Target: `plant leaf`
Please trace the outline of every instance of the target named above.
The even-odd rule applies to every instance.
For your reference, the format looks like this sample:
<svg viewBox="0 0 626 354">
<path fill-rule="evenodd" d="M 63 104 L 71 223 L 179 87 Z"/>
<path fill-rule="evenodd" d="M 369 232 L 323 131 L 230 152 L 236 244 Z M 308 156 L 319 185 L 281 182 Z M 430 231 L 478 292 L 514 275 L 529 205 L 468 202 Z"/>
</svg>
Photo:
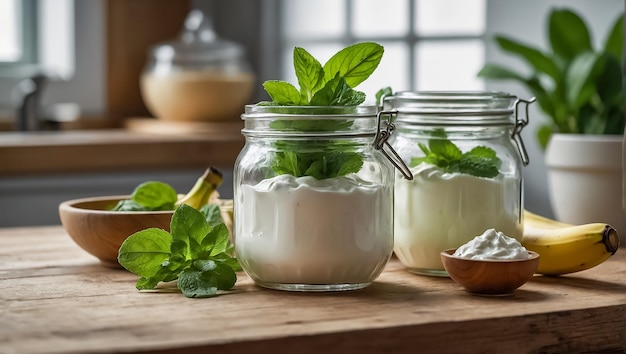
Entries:
<svg viewBox="0 0 626 354">
<path fill-rule="evenodd" d="M 170 246 L 172 242 L 172 236 L 167 231 L 156 228 L 149 228 L 130 235 L 122 244 L 118 252 L 118 262 L 126 269 L 134 274 L 144 277 L 150 277 L 157 273 L 163 262 L 167 261 L 170 256 Z"/>
<path fill-rule="evenodd" d="M 221 215 L 221 211 L 219 206 L 215 204 L 206 204 L 200 208 L 200 212 L 205 216 L 205 220 L 212 226 L 223 222 L 222 216 Z"/>
<path fill-rule="evenodd" d="M 594 76 L 597 75 L 599 69 L 598 66 L 602 64 L 601 59 L 601 55 L 591 51 L 587 51 L 575 56 L 572 61 L 566 72 L 565 83 L 566 97 L 569 104 L 574 107 L 580 108 L 584 103 L 588 101 L 589 94 L 585 95 L 583 90 L 586 85 L 594 85 Z"/>
<path fill-rule="evenodd" d="M 502 36 L 496 36 L 495 40 L 502 50 L 517 55 L 528 62 L 535 71 L 547 74 L 549 76 L 555 80 L 559 80 L 560 72 L 556 64 L 550 57 L 539 50 Z"/>
<path fill-rule="evenodd" d="M 386 96 L 390 96 L 393 95 L 393 91 L 391 87 L 388 86 L 380 89 L 377 91 L 375 96 L 376 98 L 376 103 L 379 107 L 383 105 L 383 101 Z"/>
<path fill-rule="evenodd" d="M 381 60 L 385 49 L 379 44 L 371 42 L 362 42 L 347 47 L 341 50 L 334 55 L 324 64 L 323 69 L 325 73 L 325 80 L 330 82 L 337 74 L 344 78 L 349 87 L 354 88 L 364 81 L 375 71 Z"/>
<path fill-rule="evenodd" d="M 148 290 L 153 289 L 157 286 L 159 282 L 166 282 L 175 280 L 178 276 L 179 270 L 174 267 L 169 267 L 168 262 L 164 262 L 161 266 L 156 273 L 149 277 L 140 277 L 137 281 L 135 285 L 137 289 L 142 290 Z"/>
<path fill-rule="evenodd" d="M 555 54 L 569 62 L 580 53 L 585 51 L 592 50 L 591 40 L 587 25 L 578 14 L 568 9 L 558 9 L 551 12 L 549 18 L 549 39 L 552 49 Z"/>
<path fill-rule="evenodd" d="M 288 106 L 297 105 L 301 104 L 300 100 L 301 98 L 300 92 L 294 86 L 289 83 L 284 81 L 274 80 L 264 81 L 263 86 L 266 91 L 275 103 Z"/>
<path fill-rule="evenodd" d="M 323 88 L 316 92 L 310 101 L 310 105 L 315 106 L 324 106 L 357 105 L 361 103 L 365 100 L 365 95 L 358 91 L 353 90 L 347 83 L 345 79 L 337 74 L 334 78 L 326 83 Z"/>
<path fill-rule="evenodd" d="M 624 17 L 622 12 L 618 17 L 608 34 L 605 40 L 604 48 L 605 52 L 609 53 L 613 55 L 618 59 L 620 59 L 623 57 L 624 43 Z"/>
<path fill-rule="evenodd" d="M 196 209 L 183 203 L 175 210 L 170 226 L 171 234 L 174 242 L 181 241 L 186 243 L 189 247 L 185 257 L 189 258 L 196 250 L 191 249 L 193 246 L 202 244 L 203 239 L 209 232 L 211 228 L 209 224 L 206 221 L 204 216 Z M 189 241 L 193 239 L 193 244 Z"/>
<path fill-rule="evenodd" d="M 495 64 L 485 64 L 483 68 L 479 72 L 476 76 L 490 79 L 509 80 L 513 80 L 526 84 L 526 79 L 517 73 L 505 67 Z"/>
<path fill-rule="evenodd" d="M 165 183 L 156 181 L 149 181 L 143 183 L 136 187 L 132 194 L 131 199 L 149 210 L 155 210 L 163 207 L 164 206 L 168 206 L 169 210 L 173 210 L 174 203 L 177 201 L 177 192 L 169 185 Z"/>
<path fill-rule="evenodd" d="M 207 257 L 216 255 L 217 254 L 225 252 L 230 242 L 229 233 L 227 228 L 224 223 L 220 223 L 211 228 L 211 231 L 207 234 L 202 243 L 203 254 L 206 254 Z"/>
<path fill-rule="evenodd" d="M 552 125 L 550 124 L 542 124 L 537 131 L 537 137 L 540 147 L 544 150 L 545 150 L 553 133 L 554 129 Z"/>
<path fill-rule="evenodd" d="M 310 102 L 315 92 L 324 85 L 324 71 L 320 62 L 304 49 L 299 47 L 295 47 L 293 52 L 293 56 L 295 71 L 300 87 L 301 96 L 304 102 Z"/>
<path fill-rule="evenodd" d="M 449 140 L 445 139 L 429 139 L 429 146 L 431 153 L 435 154 L 443 159 L 448 162 L 449 162 L 461 159 L 462 154 L 461 150 L 453 143 Z"/>
<path fill-rule="evenodd" d="M 222 262 L 216 262 L 212 260 L 199 260 L 194 262 L 193 266 L 184 270 L 179 276 L 178 281 L 178 287 L 186 297 L 210 297 L 216 295 L 218 290 L 228 290 L 232 288 L 236 282 L 236 273 L 229 265 Z"/>
</svg>

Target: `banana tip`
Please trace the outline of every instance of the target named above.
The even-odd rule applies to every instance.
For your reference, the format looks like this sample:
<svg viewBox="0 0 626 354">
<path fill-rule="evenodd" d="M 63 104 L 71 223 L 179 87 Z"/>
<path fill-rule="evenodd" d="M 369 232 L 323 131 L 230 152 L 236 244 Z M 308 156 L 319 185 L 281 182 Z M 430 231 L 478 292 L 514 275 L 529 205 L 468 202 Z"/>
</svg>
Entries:
<svg viewBox="0 0 626 354">
<path fill-rule="evenodd" d="M 617 232 L 614 228 L 609 225 L 607 225 L 603 234 L 603 241 L 607 251 L 612 253 L 612 255 L 616 253 L 620 245 L 620 240 Z"/>
</svg>

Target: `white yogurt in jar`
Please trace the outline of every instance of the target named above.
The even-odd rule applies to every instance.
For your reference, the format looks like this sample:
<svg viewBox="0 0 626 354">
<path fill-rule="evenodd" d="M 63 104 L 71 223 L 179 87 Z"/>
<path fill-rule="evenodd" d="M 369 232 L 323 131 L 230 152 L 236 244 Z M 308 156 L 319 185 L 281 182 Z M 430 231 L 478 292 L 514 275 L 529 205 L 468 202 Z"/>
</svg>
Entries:
<svg viewBox="0 0 626 354">
<path fill-rule="evenodd" d="M 527 259 L 531 257 L 526 248 L 517 240 L 493 229 L 488 229 L 481 235 L 476 237 L 458 248 L 453 255 L 457 257 L 470 259 L 483 260 L 504 260 Z"/>
<path fill-rule="evenodd" d="M 451 248 L 457 248 L 488 228 L 495 228 L 514 238 L 521 240 L 522 232 L 520 202 L 521 186 L 518 180 L 500 175 L 494 178 L 485 178 L 459 173 L 445 173 L 436 167 L 428 164 L 421 164 L 412 169 L 415 178 L 411 181 L 396 177 L 395 188 L 394 250 L 399 259 L 409 270 L 417 273 L 443 276 L 447 275 L 440 259 L 440 251 Z"/>
<path fill-rule="evenodd" d="M 366 181 L 354 175 L 320 180 L 308 176 L 296 178 L 290 175 L 281 175 L 260 182 L 256 185 L 241 185 L 236 195 L 235 210 L 235 240 L 237 256 L 243 268 L 253 279 L 261 284 L 363 284 L 372 282 L 380 273 L 391 256 L 393 245 L 393 214 L 390 187 Z"/>
</svg>

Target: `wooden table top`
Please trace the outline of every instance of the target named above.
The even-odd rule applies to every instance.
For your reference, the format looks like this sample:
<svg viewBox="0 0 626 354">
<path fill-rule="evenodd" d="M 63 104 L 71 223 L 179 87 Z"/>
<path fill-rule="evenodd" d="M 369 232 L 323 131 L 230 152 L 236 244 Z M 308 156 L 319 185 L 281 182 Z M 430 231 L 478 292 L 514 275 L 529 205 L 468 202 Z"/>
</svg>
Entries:
<svg viewBox="0 0 626 354">
<path fill-rule="evenodd" d="M 197 352 L 232 353 L 311 353 L 315 352 L 364 353 L 469 352 L 498 353 L 562 353 L 587 352 L 624 353 L 626 349 L 626 250 L 622 249 L 608 261 L 590 270 L 560 277 L 536 276 L 509 297 L 484 297 L 469 294 L 448 278 L 435 278 L 409 274 L 394 258 L 375 283 L 366 289 L 342 293 L 295 293 L 264 289 L 257 286 L 242 272 L 233 290 L 214 298 L 192 300 L 176 292 L 141 292 L 135 289 L 136 276 L 123 270 L 104 267 L 94 258 L 75 245 L 61 226 L 0 229 L 0 353 L 101 353 L 110 352 L 193 353 Z"/>
</svg>

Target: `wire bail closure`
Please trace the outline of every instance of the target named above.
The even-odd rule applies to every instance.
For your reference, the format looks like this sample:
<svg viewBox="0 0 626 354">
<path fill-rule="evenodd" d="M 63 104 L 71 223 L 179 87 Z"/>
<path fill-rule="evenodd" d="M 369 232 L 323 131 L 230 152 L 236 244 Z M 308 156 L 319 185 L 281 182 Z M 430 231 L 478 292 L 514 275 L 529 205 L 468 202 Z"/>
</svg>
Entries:
<svg viewBox="0 0 626 354">
<path fill-rule="evenodd" d="M 399 113 L 395 110 L 390 111 L 380 111 L 377 115 L 377 131 L 374 140 L 373 145 L 375 149 L 380 151 L 402 174 L 407 180 L 413 180 L 414 176 L 402 159 L 388 142 L 388 140 L 396 127 L 392 122 L 392 118 Z M 382 120 L 382 115 L 388 115 L 388 120 Z M 381 122 L 385 125 L 384 130 L 382 129 Z"/>
<path fill-rule="evenodd" d="M 528 154 L 521 136 L 521 132 L 524 127 L 529 123 L 529 105 L 534 102 L 537 98 L 533 97 L 527 100 L 523 99 L 518 99 L 515 104 L 515 120 L 513 129 L 511 133 L 511 137 L 515 142 L 517 146 L 519 152 L 524 166 L 527 166 L 529 163 L 529 159 Z M 519 107 L 520 103 L 525 103 L 525 116 L 520 118 L 519 111 Z"/>
</svg>

